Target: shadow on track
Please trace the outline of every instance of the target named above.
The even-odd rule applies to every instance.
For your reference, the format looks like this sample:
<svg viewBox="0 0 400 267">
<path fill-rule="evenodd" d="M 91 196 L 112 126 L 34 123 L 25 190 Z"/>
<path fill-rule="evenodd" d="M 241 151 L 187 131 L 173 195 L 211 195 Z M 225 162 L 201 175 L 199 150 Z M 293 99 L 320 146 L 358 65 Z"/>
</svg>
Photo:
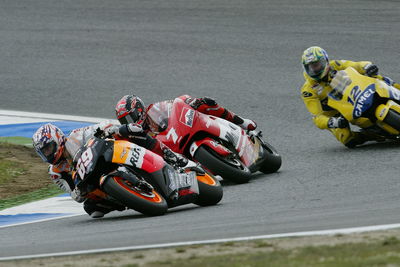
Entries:
<svg viewBox="0 0 400 267">
<path fill-rule="evenodd" d="M 153 219 L 167 216 L 173 214 L 184 212 L 195 211 L 199 209 L 210 208 L 220 206 L 222 204 L 218 204 L 213 206 L 209 206 L 205 207 L 197 206 L 193 204 L 193 205 L 175 207 L 168 210 L 168 212 L 163 215 L 159 216 L 148 216 L 140 213 L 134 210 L 130 209 L 119 212 L 114 210 L 111 214 L 106 214 L 103 218 L 93 219 L 89 216 L 88 216 L 79 223 L 83 224 L 90 223 L 103 222 L 107 221 L 109 222 L 114 221 L 137 220 Z"/>
<path fill-rule="evenodd" d="M 398 141 L 387 141 L 385 142 L 370 142 L 355 148 L 351 149 L 352 150 L 368 150 L 375 149 L 373 150 L 379 149 L 383 150 L 388 149 L 399 149 L 400 147 L 400 142 Z"/>
<path fill-rule="evenodd" d="M 400 143 L 399 141 L 395 141 L 389 140 L 390 141 L 380 142 L 376 142 L 372 141 L 356 147 L 354 148 L 348 148 L 338 143 L 338 145 L 334 147 L 324 148 L 323 153 L 329 153 L 327 154 L 340 152 L 341 153 L 352 153 L 357 152 L 355 153 L 365 152 L 373 150 L 373 151 L 380 150 L 384 151 L 385 150 L 391 150 L 400 149 Z"/>
<path fill-rule="evenodd" d="M 220 181 L 221 185 L 224 187 L 228 188 L 232 186 L 236 187 L 237 186 L 246 186 L 246 184 L 251 183 L 254 181 L 261 180 L 268 180 L 273 179 L 278 177 L 282 172 L 280 169 L 279 171 L 275 173 L 267 174 L 261 172 L 257 172 L 252 174 L 251 178 L 248 183 L 238 184 L 228 180 L 224 180 Z"/>
</svg>

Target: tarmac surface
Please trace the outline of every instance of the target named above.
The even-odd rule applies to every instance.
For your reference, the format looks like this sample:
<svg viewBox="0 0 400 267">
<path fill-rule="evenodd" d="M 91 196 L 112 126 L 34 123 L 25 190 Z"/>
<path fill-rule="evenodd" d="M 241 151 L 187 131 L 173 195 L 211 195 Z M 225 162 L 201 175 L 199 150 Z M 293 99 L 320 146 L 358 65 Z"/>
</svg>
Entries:
<svg viewBox="0 0 400 267">
<path fill-rule="evenodd" d="M 398 58 L 400 4 L 396 1 L 347 0 L 321 1 L 274 0 L 270 1 L 208 0 L 135 1 L 73 0 L 52 1 L 5 0 L 0 3 L 0 109 L 112 118 L 114 105 L 125 94 L 138 94 L 147 104 L 184 94 L 213 97 L 222 105 L 245 117 L 255 119 L 267 140 L 277 148 L 284 161 L 279 173 L 268 175 L 259 174 L 250 183 L 241 185 L 225 185 L 223 201 L 218 206 L 202 208 L 191 205 L 175 208 L 163 217 L 146 217 L 131 211 L 113 213 L 100 220 L 92 220 L 86 215 L 32 224 L 0 228 L 0 257 L 92 249 L 283 233 L 400 223 L 398 144 L 369 144 L 354 150 L 346 149 L 326 131 L 321 131 L 315 127 L 300 97 L 300 88 L 303 82 L 300 58 L 304 49 L 312 45 L 324 47 L 332 59 L 370 60 L 376 63 L 385 75 L 400 81 Z"/>
</svg>

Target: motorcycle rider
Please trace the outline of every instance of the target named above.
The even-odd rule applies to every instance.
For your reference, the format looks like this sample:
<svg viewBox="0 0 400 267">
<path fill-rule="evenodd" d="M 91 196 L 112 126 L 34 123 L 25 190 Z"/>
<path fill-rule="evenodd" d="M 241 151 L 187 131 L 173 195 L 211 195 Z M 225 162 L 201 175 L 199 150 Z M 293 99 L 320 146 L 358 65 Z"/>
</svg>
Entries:
<svg viewBox="0 0 400 267">
<path fill-rule="evenodd" d="M 368 61 L 363 61 L 357 62 L 346 60 L 329 60 L 328 55 L 325 50 L 317 46 L 313 46 L 306 49 L 303 53 L 302 58 L 302 62 L 304 70 L 303 74 L 305 82 L 301 89 L 301 95 L 304 103 L 307 109 L 313 116 L 313 121 L 316 126 L 321 129 L 328 129 L 337 139 L 347 147 L 352 148 L 365 142 L 370 140 L 366 135 L 361 132 L 351 131 L 348 121 L 340 115 L 340 113 L 327 105 L 328 95 L 332 89 L 329 84 L 337 71 L 346 69 L 348 67 L 352 67 L 361 74 L 372 77 L 378 74 L 379 69 L 376 65 Z M 387 77 L 382 78 L 388 84 L 400 89 L 400 84 L 394 83 L 393 80 Z"/>
<path fill-rule="evenodd" d="M 124 210 L 126 207 L 116 205 L 105 200 L 97 201 L 85 198 L 85 193 L 76 188 L 71 173 L 73 169 L 73 164 L 77 159 L 80 150 L 95 133 L 97 129 L 103 130 L 106 136 L 114 135 L 115 139 L 126 139 L 132 142 L 136 140 L 129 138 L 133 135 L 141 139 L 140 145 L 162 156 L 166 162 L 176 166 L 182 167 L 189 163 L 187 159 L 171 151 L 157 140 L 146 134 L 140 129 L 140 134 L 137 133 L 138 129 L 136 125 L 128 124 L 123 127 L 107 122 L 97 124 L 73 130 L 67 137 L 57 126 L 49 123 L 39 127 L 32 137 L 34 149 L 44 162 L 50 163 L 48 170 L 51 180 L 63 190 L 69 193 L 74 200 L 80 203 L 83 202 L 84 210 L 93 218 L 98 218 L 102 217 L 107 213 L 114 210 Z M 120 129 L 119 133 L 114 129 Z"/>
<path fill-rule="evenodd" d="M 151 104 L 146 108 L 145 104 L 138 96 L 132 95 L 124 95 L 117 103 L 115 109 L 117 118 L 122 125 L 133 123 L 138 127 L 141 127 L 145 133 L 155 134 L 159 131 L 156 128 L 152 127 L 152 123 L 146 113 L 153 108 L 163 108 L 163 104 L 172 103 L 172 100 Z M 245 130 L 256 130 L 257 124 L 252 120 L 243 118 L 225 108 L 218 105 L 214 99 L 208 97 L 198 98 L 194 98 L 188 95 L 184 95 L 179 97 L 196 110 L 200 112 L 225 119 L 238 125 Z"/>
</svg>

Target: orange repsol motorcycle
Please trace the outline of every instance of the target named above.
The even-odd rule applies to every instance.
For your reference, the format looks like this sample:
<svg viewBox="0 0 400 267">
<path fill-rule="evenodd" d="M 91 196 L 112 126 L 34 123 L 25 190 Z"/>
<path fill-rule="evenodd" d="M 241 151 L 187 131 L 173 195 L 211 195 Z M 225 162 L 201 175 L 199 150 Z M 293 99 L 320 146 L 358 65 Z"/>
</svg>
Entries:
<svg viewBox="0 0 400 267">
<path fill-rule="evenodd" d="M 103 131 L 98 130 L 94 137 L 87 142 L 76 159 L 75 170 L 73 175 L 76 186 L 83 192 L 87 192 L 86 197 L 96 200 L 106 200 L 147 215 L 161 215 L 167 212 L 168 208 L 191 203 L 202 206 L 215 205 L 222 199 L 223 193 L 222 188 L 218 180 L 196 165 L 180 169 L 175 168 L 164 161 L 162 157 L 142 147 L 124 140 L 105 139 Z"/>
</svg>

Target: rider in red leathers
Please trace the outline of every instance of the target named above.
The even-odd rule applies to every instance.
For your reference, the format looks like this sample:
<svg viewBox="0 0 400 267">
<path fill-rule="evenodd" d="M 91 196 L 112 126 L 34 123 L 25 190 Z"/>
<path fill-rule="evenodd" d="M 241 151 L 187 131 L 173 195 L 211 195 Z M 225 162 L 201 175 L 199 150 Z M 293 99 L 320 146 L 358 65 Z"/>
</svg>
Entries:
<svg viewBox="0 0 400 267">
<path fill-rule="evenodd" d="M 133 123 L 142 128 L 145 133 L 154 134 L 158 130 L 152 127 L 152 123 L 146 114 L 153 108 L 162 109 L 168 102 L 172 102 L 174 100 L 170 100 L 151 104 L 146 108 L 143 101 L 138 97 L 134 95 L 126 95 L 120 99 L 116 105 L 115 111 L 118 119 L 122 125 Z M 223 107 L 218 105 L 214 99 L 208 97 L 200 98 L 196 98 L 186 95 L 184 95 L 179 97 L 196 110 L 203 113 L 225 119 L 238 125 L 245 130 L 255 130 L 257 126 L 255 122 L 249 119 L 245 119 Z"/>
</svg>

